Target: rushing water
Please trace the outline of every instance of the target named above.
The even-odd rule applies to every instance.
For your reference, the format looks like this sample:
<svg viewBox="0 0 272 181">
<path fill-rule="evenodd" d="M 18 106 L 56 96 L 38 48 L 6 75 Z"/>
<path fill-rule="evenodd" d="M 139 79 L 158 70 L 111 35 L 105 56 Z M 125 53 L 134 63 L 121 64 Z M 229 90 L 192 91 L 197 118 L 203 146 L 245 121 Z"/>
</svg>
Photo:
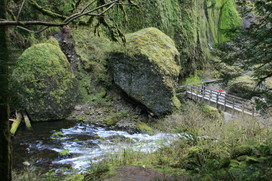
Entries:
<svg viewBox="0 0 272 181">
<path fill-rule="evenodd" d="M 47 170 L 51 168 L 66 167 L 71 167 L 82 171 L 89 166 L 93 162 L 99 161 L 103 159 L 108 155 L 126 149 L 132 149 L 136 151 L 148 152 L 152 152 L 159 148 L 162 144 L 167 145 L 171 144 L 169 140 L 173 141 L 177 136 L 171 134 L 161 133 L 151 136 L 147 134 L 130 134 L 125 131 L 120 131 L 108 130 L 105 128 L 95 126 L 88 123 L 81 122 L 61 121 L 56 122 L 38 123 L 33 125 L 34 132 L 30 132 L 25 130 L 19 130 L 19 131 L 14 140 L 14 168 L 22 167 L 24 163 L 28 163 L 31 165 Z M 62 155 L 65 149 L 70 154 Z"/>
</svg>

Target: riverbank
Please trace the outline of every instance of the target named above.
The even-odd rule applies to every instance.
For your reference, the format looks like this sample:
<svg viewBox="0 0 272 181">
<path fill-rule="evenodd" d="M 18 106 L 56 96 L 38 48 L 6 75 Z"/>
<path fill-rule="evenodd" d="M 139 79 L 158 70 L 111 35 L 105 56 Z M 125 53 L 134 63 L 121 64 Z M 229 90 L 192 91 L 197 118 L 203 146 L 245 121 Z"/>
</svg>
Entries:
<svg viewBox="0 0 272 181">
<path fill-rule="evenodd" d="M 271 173 L 272 165 L 272 145 L 271 130 L 260 124 L 255 120 L 245 117 L 238 120 L 232 120 L 227 123 L 221 117 L 216 117 L 205 107 L 196 105 L 192 103 L 188 103 L 182 110 L 152 124 L 152 128 L 174 134 L 180 134 L 186 132 L 170 145 L 164 145 L 162 140 L 157 142 L 163 146 L 154 152 L 145 152 L 134 150 L 129 147 L 125 149 L 121 149 L 109 155 L 102 162 L 93 163 L 86 173 L 79 174 L 57 175 L 51 172 L 48 173 L 53 180 L 70 180 L 75 178 L 78 180 L 113 180 L 118 177 L 118 174 L 122 179 L 129 168 L 137 168 L 138 172 L 133 175 L 143 176 L 147 173 L 156 173 L 155 175 L 162 180 L 168 178 L 181 178 L 193 180 L 268 180 Z M 136 180 L 134 178 L 127 176 L 126 179 Z M 40 178 L 46 178 L 41 175 Z M 148 180 L 148 176 L 147 178 L 142 180 Z"/>
</svg>

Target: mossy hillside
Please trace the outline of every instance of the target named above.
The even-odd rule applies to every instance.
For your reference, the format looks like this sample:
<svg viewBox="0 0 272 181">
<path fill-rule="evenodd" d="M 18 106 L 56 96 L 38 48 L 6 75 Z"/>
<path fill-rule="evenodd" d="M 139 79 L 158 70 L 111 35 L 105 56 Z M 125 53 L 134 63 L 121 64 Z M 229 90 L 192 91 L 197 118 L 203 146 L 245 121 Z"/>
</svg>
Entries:
<svg viewBox="0 0 272 181">
<path fill-rule="evenodd" d="M 136 0 L 135 3 L 139 5 L 139 8 L 131 7 L 125 7 L 125 9 L 128 21 L 124 21 L 120 15 L 124 15 L 118 11 L 112 12 L 114 17 L 118 20 L 121 25 L 119 27 L 126 33 L 134 32 L 147 27 L 156 27 L 172 38 L 175 42 L 178 50 L 181 52 L 182 62 L 187 72 L 184 71 L 180 73 L 191 73 L 196 68 L 198 68 L 209 65 L 207 63 L 210 58 L 210 52 L 208 44 L 212 45 L 224 41 L 228 40 L 228 36 L 224 33 L 226 29 L 230 29 L 239 25 L 240 19 L 235 7 L 234 0 L 187 0 L 183 1 L 175 0 L 167 0 L 163 1 L 159 0 L 148 0 L 144 1 Z M 231 22 L 226 18 L 229 16 L 231 17 Z"/>
<path fill-rule="evenodd" d="M 175 99 L 175 89 L 180 69 L 178 65 L 179 61 L 178 56 L 179 54 L 173 41 L 166 35 L 155 28 L 147 28 L 131 34 L 127 34 L 127 48 L 125 52 L 119 52 L 113 53 L 110 61 L 113 73 L 114 82 L 132 98 L 146 106 L 151 111 L 158 115 L 165 114 L 171 112 L 174 107 L 179 107 L 180 105 L 178 99 Z"/>
<path fill-rule="evenodd" d="M 72 35 L 75 41 L 75 48 L 76 52 L 80 57 L 80 62 L 78 62 L 78 70 L 76 73 L 77 78 L 79 81 L 79 86 L 80 102 L 86 102 L 92 99 L 96 95 L 105 92 L 105 88 L 109 87 L 111 85 L 112 81 L 111 77 L 108 71 L 108 63 L 109 53 L 122 46 L 121 45 L 113 42 L 106 38 L 102 31 L 99 36 L 95 35 L 93 28 L 89 27 L 85 27 L 77 26 L 72 29 Z"/>
<path fill-rule="evenodd" d="M 218 39 L 219 43 L 226 42 L 224 41 L 229 41 L 235 33 L 235 30 L 234 33 L 230 33 L 230 31 L 233 32 L 233 29 L 237 29 L 237 30 L 241 28 L 241 19 L 236 9 L 235 2 L 234 0 L 225 0 L 221 8 L 221 12 L 219 24 L 219 35 Z"/>
<path fill-rule="evenodd" d="M 29 48 L 20 56 L 12 73 L 11 77 L 13 89 L 16 93 L 16 104 L 18 109 L 25 110 L 27 111 L 33 121 L 41 121 L 63 119 L 69 114 L 75 103 L 77 95 L 77 86 L 75 77 L 70 67 L 70 65 L 67 59 L 58 46 L 56 40 L 49 40 L 55 43 L 54 44 L 48 43 L 43 43 L 34 45 Z"/>
<path fill-rule="evenodd" d="M 229 41 L 233 34 L 229 34 L 228 31 L 229 30 L 242 27 L 241 26 L 241 18 L 236 8 L 236 6 L 234 0 L 208 0 L 204 3 L 206 3 L 206 11 L 208 16 L 208 20 L 211 33 L 211 37 L 215 44 L 216 43 L 221 43 L 227 41 Z"/>
</svg>

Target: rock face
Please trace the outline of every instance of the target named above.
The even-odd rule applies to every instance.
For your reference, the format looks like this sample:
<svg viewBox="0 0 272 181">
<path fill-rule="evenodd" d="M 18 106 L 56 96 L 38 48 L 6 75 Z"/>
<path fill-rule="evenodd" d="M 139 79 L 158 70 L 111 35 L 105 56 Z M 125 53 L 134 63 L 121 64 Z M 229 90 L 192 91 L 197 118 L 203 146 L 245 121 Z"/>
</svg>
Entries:
<svg viewBox="0 0 272 181">
<path fill-rule="evenodd" d="M 221 43 L 229 40 L 229 34 L 225 31 L 230 29 L 235 28 L 241 25 L 241 19 L 236 9 L 235 0 L 143 0 L 134 0 L 134 3 L 140 7 L 135 9 L 132 5 L 125 7 L 129 21 L 122 21 L 122 13 L 116 13 L 112 11 L 113 15 L 118 16 L 119 23 L 123 31 L 128 33 L 137 31 L 144 28 L 151 27 L 156 27 L 172 38 L 175 42 L 177 49 L 181 53 L 183 58 L 182 65 L 184 69 L 181 73 L 184 75 L 191 73 L 199 66 L 205 65 L 210 59 L 210 50 L 214 44 Z"/>
<path fill-rule="evenodd" d="M 75 77 L 70 67 L 68 60 L 60 49 L 58 43 L 55 39 L 51 39 L 47 43 L 43 43 L 34 45 L 29 48 L 20 56 L 14 69 L 11 77 L 12 83 L 12 87 L 15 93 L 15 97 L 13 102 L 15 106 L 18 109 L 27 111 L 32 121 L 43 121 L 63 119 L 68 116 L 75 103 L 77 94 L 76 82 Z"/>
<path fill-rule="evenodd" d="M 114 53 L 110 61 L 112 69 L 114 82 L 133 99 L 143 104 L 151 111 L 157 115 L 163 115 L 172 112 L 174 107 L 179 107 L 180 103 L 175 94 L 175 86 L 180 70 L 178 58 L 179 54 L 172 39 L 170 38 L 159 30 L 155 28 L 146 28 L 134 33 L 128 34 L 126 35 L 127 45 L 127 53 Z"/>
<path fill-rule="evenodd" d="M 248 99 L 249 99 L 256 94 L 258 89 L 255 90 L 256 84 L 256 82 L 251 77 L 247 76 L 240 76 L 233 80 L 229 83 L 228 88 L 230 93 L 243 98 Z"/>
</svg>

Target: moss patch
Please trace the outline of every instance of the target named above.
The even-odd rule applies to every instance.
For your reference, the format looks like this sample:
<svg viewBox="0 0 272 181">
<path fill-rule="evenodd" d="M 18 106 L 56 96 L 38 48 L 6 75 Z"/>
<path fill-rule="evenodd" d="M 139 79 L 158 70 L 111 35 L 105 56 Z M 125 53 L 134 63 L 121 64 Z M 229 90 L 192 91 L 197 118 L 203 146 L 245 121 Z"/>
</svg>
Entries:
<svg viewBox="0 0 272 181">
<path fill-rule="evenodd" d="M 34 45 L 26 50 L 19 58 L 13 71 L 11 77 L 13 90 L 16 90 L 16 96 L 15 101 L 17 98 L 20 104 L 19 109 L 27 111 L 33 121 L 40 121 L 62 119 L 68 116 L 75 103 L 77 95 L 77 85 L 75 77 L 70 67 L 70 65 L 67 59 L 54 40 L 49 40 L 55 42 L 54 44 L 48 43 L 43 43 Z"/>
</svg>

